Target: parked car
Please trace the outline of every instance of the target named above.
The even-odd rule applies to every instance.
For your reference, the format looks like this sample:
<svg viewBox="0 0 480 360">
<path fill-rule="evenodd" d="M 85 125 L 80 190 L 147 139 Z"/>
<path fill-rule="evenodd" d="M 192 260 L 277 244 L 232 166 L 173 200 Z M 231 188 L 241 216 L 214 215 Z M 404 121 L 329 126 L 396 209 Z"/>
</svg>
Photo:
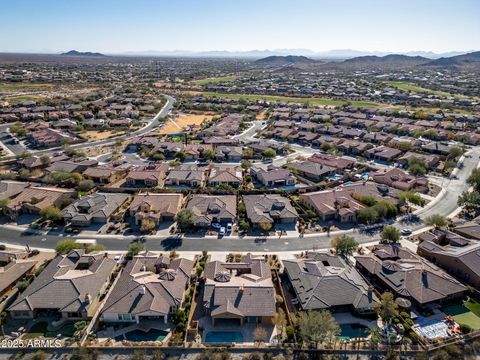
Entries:
<svg viewBox="0 0 480 360">
<path fill-rule="evenodd" d="M 226 233 L 226 229 L 225 227 L 221 227 L 219 231 L 219 236 L 224 236 Z"/>
<path fill-rule="evenodd" d="M 404 228 L 405 229 L 401 229 L 400 233 L 402 234 L 400 235 L 407 236 L 408 236 L 412 234 L 412 231 L 410 229 Z"/>
<path fill-rule="evenodd" d="M 232 231 L 233 225 L 232 223 L 228 223 L 226 229 L 227 233 L 230 233 Z"/>
<path fill-rule="evenodd" d="M 217 223 L 213 223 L 212 222 L 211 227 L 215 229 L 219 229 L 221 228 L 221 224 Z"/>
</svg>

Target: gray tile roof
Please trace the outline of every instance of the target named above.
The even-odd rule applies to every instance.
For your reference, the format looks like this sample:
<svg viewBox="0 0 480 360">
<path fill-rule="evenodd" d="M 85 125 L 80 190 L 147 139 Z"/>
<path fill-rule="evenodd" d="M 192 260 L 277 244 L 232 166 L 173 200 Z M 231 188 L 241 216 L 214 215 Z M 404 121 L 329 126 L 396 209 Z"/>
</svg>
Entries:
<svg viewBox="0 0 480 360">
<path fill-rule="evenodd" d="M 249 195 L 243 196 L 243 199 L 248 217 L 252 223 L 268 222 L 272 223 L 276 220 L 298 218 L 298 214 L 294 207 L 291 204 L 289 199 L 280 195 L 272 194 L 266 194 L 262 195 Z"/>
<path fill-rule="evenodd" d="M 76 202 L 70 205 L 62 211 L 64 219 L 68 221 L 90 221 L 94 218 L 101 218 L 108 219 L 128 198 L 128 194 L 102 193 L 95 193 L 90 195 L 89 195 L 82 198 Z"/>
<path fill-rule="evenodd" d="M 121 276 L 112 291 L 102 311 L 102 314 L 120 314 L 129 313 L 133 315 L 139 315 L 145 312 L 154 312 L 163 315 L 168 315 L 171 309 L 180 306 L 183 300 L 184 293 L 189 281 L 192 270 L 194 265 L 192 261 L 184 258 L 178 258 L 171 260 L 165 256 L 152 253 L 141 253 L 129 261 Z"/>
<path fill-rule="evenodd" d="M 301 306 L 303 310 L 325 309 L 337 306 L 342 306 L 349 305 L 356 309 L 373 309 L 375 302 L 378 300 L 371 290 L 368 285 L 355 268 L 345 262 L 346 261 L 338 256 L 325 253 L 309 253 L 307 259 L 293 260 L 287 260 L 283 261 L 286 272 L 298 298 Z"/>
<path fill-rule="evenodd" d="M 59 255 L 55 257 L 32 283 L 16 300 L 8 309 L 10 311 L 24 311 L 44 309 L 57 309 L 61 311 L 80 312 L 88 309 L 92 302 L 86 299 L 90 296 L 93 299 L 98 296 L 101 289 L 108 280 L 110 275 L 116 264 L 114 260 L 106 257 L 102 254 L 84 254 L 84 250 L 75 250 L 66 255 Z M 87 262 L 88 269 L 77 269 L 78 264 Z"/>
</svg>

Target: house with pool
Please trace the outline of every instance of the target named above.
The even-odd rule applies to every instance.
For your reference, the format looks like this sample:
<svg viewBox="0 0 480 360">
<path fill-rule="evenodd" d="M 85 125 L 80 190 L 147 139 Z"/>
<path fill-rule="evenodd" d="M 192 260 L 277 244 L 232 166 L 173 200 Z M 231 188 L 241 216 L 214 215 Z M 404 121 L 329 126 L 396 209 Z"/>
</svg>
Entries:
<svg viewBox="0 0 480 360">
<path fill-rule="evenodd" d="M 302 310 L 317 310 L 328 309 L 332 311 L 340 311 L 353 312 L 357 314 L 371 314 L 375 312 L 374 307 L 378 300 L 371 287 L 366 282 L 356 269 L 339 256 L 326 253 L 320 253 L 308 252 L 306 257 L 302 259 L 288 260 L 283 260 L 284 270 L 289 282 L 286 287 L 295 295 L 291 302 Z"/>
<path fill-rule="evenodd" d="M 159 324 L 167 324 L 175 311 L 182 306 L 186 289 L 188 288 L 194 263 L 190 260 L 182 258 L 172 259 L 168 256 L 151 252 L 144 252 L 135 256 L 127 264 L 107 299 L 101 313 L 101 319 L 107 323 L 137 324 L 150 321 Z"/>
<path fill-rule="evenodd" d="M 110 281 L 112 272 L 116 266 L 116 261 L 102 253 L 92 253 L 86 254 L 84 250 L 73 250 L 66 255 L 57 255 L 45 268 L 19 297 L 13 303 L 7 310 L 13 318 L 23 319 L 46 318 L 55 322 L 73 320 L 71 321 L 86 320 L 92 318 L 99 306 L 100 298 L 105 291 Z"/>
<path fill-rule="evenodd" d="M 241 327 L 247 324 L 254 324 L 271 325 L 276 311 L 275 289 L 271 276 L 271 269 L 262 256 L 257 257 L 249 254 L 243 256 L 240 262 L 227 262 L 213 261 L 206 264 L 204 272 L 205 280 L 203 299 L 204 312 L 211 318 L 212 327 Z"/>
</svg>

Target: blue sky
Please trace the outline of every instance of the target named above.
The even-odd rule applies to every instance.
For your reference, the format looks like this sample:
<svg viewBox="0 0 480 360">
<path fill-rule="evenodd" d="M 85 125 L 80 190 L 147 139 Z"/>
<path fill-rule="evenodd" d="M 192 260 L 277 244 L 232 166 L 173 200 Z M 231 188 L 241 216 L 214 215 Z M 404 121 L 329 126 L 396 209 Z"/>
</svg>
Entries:
<svg viewBox="0 0 480 360">
<path fill-rule="evenodd" d="M 155 50 L 163 51 L 178 50 L 205 51 L 211 50 L 294 49 L 300 48 L 321 51 L 336 49 L 354 49 L 368 51 L 406 52 L 419 50 L 441 52 L 480 49 L 480 0 L 472 0 L 168 0 L 0 0 L 0 51 L 15 52 L 58 52 L 72 49 L 110 53 Z"/>
</svg>

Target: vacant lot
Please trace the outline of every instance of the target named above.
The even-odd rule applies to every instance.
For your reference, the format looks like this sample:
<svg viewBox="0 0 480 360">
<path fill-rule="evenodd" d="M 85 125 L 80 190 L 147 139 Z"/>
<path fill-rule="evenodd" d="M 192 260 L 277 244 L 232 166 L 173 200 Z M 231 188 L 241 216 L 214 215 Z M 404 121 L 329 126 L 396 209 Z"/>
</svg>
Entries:
<svg viewBox="0 0 480 360">
<path fill-rule="evenodd" d="M 103 131 L 92 130 L 90 130 L 85 132 L 82 134 L 91 139 L 98 140 L 103 140 L 108 138 L 112 136 L 117 136 L 123 134 L 124 132 Z"/>
<path fill-rule="evenodd" d="M 223 82 L 227 82 L 235 80 L 238 77 L 234 76 L 225 76 L 221 77 L 210 78 L 195 80 L 192 82 L 198 85 L 203 85 L 219 83 Z"/>
<path fill-rule="evenodd" d="M 372 102 L 356 101 L 351 101 L 335 100 L 323 98 L 306 98 L 296 97 L 274 96 L 268 95 L 246 94 L 231 94 L 223 93 L 201 92 L 191 92 L 195 94 L 218 98 L 231 99 L 240 100 L 241 99 L 253 101 L 262 100 L 274 102 L 285 102 L 306 103 L 312 105 L 339 106 L 349 103 L 353 106 L 364 107 L 378 107 L 383 105 L 381 104 Z"/>
<path fill-rule="evenodd" d="M 201 125 L 204 121 L 208 121 L 212 119 L 214 115 L 208 114 L 180 114 L 174 118 L 167 121 L 158 132 L 160 134 L 172 134 L 177 133 L 183 131 L 187 127 L 191 125 Z"/>
<path fill-rule="evenodd" d="M 431 95 L 435 95 L 445 97 L 458 97 L 458 96 L 445 92 L 441 91 L 433 90 L 421 87 L 409 82 L 402 82 L 388 81 L 387 84 L 400 90 L 408 92 L 412 92 Z"/>
</svg>

